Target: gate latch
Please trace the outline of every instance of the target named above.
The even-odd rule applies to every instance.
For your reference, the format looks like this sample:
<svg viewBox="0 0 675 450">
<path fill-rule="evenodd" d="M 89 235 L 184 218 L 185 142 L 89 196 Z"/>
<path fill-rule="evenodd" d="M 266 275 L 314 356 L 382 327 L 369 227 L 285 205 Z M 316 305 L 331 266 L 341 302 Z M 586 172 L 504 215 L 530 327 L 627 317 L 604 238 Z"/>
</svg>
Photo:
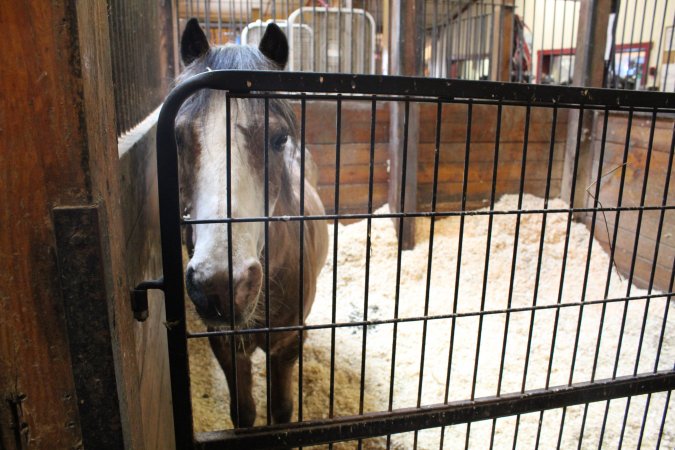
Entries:
<svg viewBox="0 0 675 450">
<path fill-rule="evenodd" d="M 148 310 L 148 298 L 147 291 L 150 289 L 164 290 L 164 282 L 163 277 L 154 280 L 144 281 L 138 284 L 135 288 L 131 289 L 131 304 L 134 317 L 137 321 L 142 322 L 148 318 L 149 311 Z"/>
</svg>

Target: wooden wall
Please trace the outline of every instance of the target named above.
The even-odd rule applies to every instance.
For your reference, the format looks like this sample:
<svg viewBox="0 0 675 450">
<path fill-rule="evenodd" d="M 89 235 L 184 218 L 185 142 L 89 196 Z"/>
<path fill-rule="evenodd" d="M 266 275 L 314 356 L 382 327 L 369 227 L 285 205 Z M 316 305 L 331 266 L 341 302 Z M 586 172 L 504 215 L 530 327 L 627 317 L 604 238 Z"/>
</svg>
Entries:
<svg viewBox="0 0 675 450">
<path fill-rule="evenodd" d="M 464 104 L 443 105 L 441 124 L 437 201 L 439 208 L 459 209 L 461 205 L 463 175 L 465 162 L 468 106 Z M 472 114 L 467 190 L 467 208 L 472 209 L 489 206 L 492 185 L 498 110 L 496 106 L 474 104 Z M 496 201 L 501 195 L 519 192 L 524 141 L 526 107 L 503 107 L 501 118 L 496 191 Z M 532 108 L 530 116 L 524 192 L 544 197 L 545 192 L 553 114 L 551 108 Z M 430 209 L 432 196 L 434 167 L 437 105 L 427 104 L 422 106 L 420 114 L 420 138 L 418 172 L 418 204 L 421 210 Z M 550 197 L 559 196 L 567 113 L 559 112 L 556 123 L 554 152 L 552 166 Z"/>
<path fill-rule="evenodd" d="M 162 277 L 162 271 L 156 160 L 156 139 L 155 114 L 152 119 L 120 140 L 119 177 L 123 221 L 126 277 L 131 287 L 142 281 Z M 143 425 L 145 449 L 174 449 L 173 423 L 165 322 L 164 299 L 160 292 L 150 290 L 149 295 L 149 317 L 144 323 L 134 322 L 133 332 L 138 373 L 139 399 Z"/>
<path fill-rule="evenodd" d="M 370 167 L 371 101 L 352 102 L 343 102 L 340 150 L 340 213 L 367 212 Z M 442 109 L 438 185 L 438 208 L 459 209 L 461 200 L 467 129 L 467 104 L 444 104 Z M 496 106 L 474 105 L 473 110 L 467 193 L 468 208 L 480 208 L 488 205 L 491 191 L 496 137 L 497 110 Z M 308 102 L 306 140 L 314 159 L 319 167 L 319 191 L 327 211 L 335 211 L 336 143 L 336 102 Z M 525 107 L 503 107 L 496 192 L 498 199 L 502 194 L 518 192 L 522 160 L 525 123 Z M 545 193 L 552 123 L 552 110 L 547 108 L 533 108 L 531 112 L 525 178 L 525 192 L 540 196 Z M 433 104 L 422 104 L 420 110 L 420 124 L 418 154 L 418 209 L 425 211 L 430 209 L 433 184 L 437 105 Z M 373 180 L 373 209 L 387 202 L 388 177 L 389 102 L 377 102 Z M 560 190 L 564 144 L 567 127 L 567 113 L 561 110 L 557 118 L 550 197 L 558 197 Z"/>
<path fill-rule="evenodd" d="M 69 448 L 142 448 L 142 429 L 136 391 L 136 360 L 133 350 L 132 320 L 123 268 L 121 225 L 118 196 L 116 135 L 105 2 L 3 2 L 0 19 L 6 38 L 0 42 L 0 52 L 6 62 L 0 66 L 0 90 L 4 93 L 0 113 L 0 285 L 0 445 L 5 450 L 24 448 L 38 449 Z M 64 237 L 57 228 L 57 210 L 73 212 L 92 212 L 92 220 Z M 95 277 L 67 278 L 82 260 L 69 258 L 83 246 L 92 251 L 87 267 Z M 90 363 L 84 344 L 95 342 L 105 367 Z M 94 399 L 117 395 L 113 410 L 101 407 Z M 79 328 L 88 330 L 93 323 L 104 326 L 88 336 L 68 333 Z M 93 307 L 103 316 L 78 316 L 78 304 L 86 308 Z M 71 294 L 82 291 L 88 296 L 80 297 Z M 92 279 L 101 282 L 91 287 Z"/>
<path fill-rule="evenodd" d="M 620 271 L 627 277 L 630 273 L 636 236 L 639 236 L 633 281 L 638 287 L 648 287 L 653 269 L 655 270 L 654 287 L 661 290 L 669 290 L 675 255 L 675 212 L 668 210 L 663 216 L 662 233 L 658 234 L 659 223 L 662 215 L 661 211 L 644 211 L 638 231 L 638 212 L 623 212 L 619 215 L 615 253 L 615 261 Z M 633 118 L 624 177 L 622 206 L 640 206 L 647 164 L 650 131 L 652 123 L 651 114 L 636 114 Z M 618 205 L 628 121 L 627 113 L 611 113 L 608 119 L 608 128 L 602 170 L 602 175 L 613 172 L 601 179 L 600 201 L 604 207 L 613 207 Z M 644 206 L 663 206 L 665 184 L 672 144 L 675 118 L 657 115 Z M 595 232 L 596 237 L 608 251 L 617 221 L 615 212 L 598 215 Z M 593 180 L 597 178 L 602 139 L 603 115 L 597 114 L 594 121 L 593 132 Z M 675 197 L 675 169 L 671 170 L 667 201 L 671 206 Z M 657 240 L 659 244 L 657 262 L 653 264 Z M 587 197 L 587 206 L 593 206 L 593 198 Z M 605 218 L 610 236 L 605 226 Z"/>
<path fill-rule="evenodd" d="M 371 113 L 372 103 L 367 101 L 350 101 L 342 103 L 342 112 L 340 142 L 340 162 L 339 213 L 362 213 L 367 212 L 370 170 Z M 319 169 L 319 193 L 327 211 L 331 212 L 335 211 L 335 196 L 337 125 L 337 104 L 334 100 L 330 102 L 316 101 L 307 103 L 306 122 L 306 143 Z M 373 193 L 373 208 L 375 209 L 387 201 L 388 184 L 387 159 L 389 132 L 389 109 L 386 103 L 377 103 L 374 142 Z"/>
</svg>

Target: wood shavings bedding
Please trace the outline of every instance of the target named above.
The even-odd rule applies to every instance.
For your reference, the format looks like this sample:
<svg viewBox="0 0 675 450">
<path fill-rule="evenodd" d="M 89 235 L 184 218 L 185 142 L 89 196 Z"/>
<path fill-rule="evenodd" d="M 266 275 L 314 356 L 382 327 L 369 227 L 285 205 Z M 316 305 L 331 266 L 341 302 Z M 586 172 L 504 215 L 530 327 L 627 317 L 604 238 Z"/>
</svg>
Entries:
<svg viewBox="0 0 675 450">
<path fill-rule="evenodd" d="M 454 319 L 454 343 L 450 354 L 452 319 L 428 320 L 426 342 L 422 342 L 424 321 L 401 323 L 397 326 L 396 362 L 394 372 L 393 409 L 417 406 L 420 373 L 423 368 L 421 406 L 445 401 L 449 357 L 453 358 L 447 395 L 449 401 L 480 397 L 497 394 L 507 314 L 483 315 L 480 343 L 478 315 Z M 579 307 L 542 309 L 534 315 L 525 389 L 568 384 L 577 333 L 579 342 L 571 382 L 591 380 L 603 305 L 587 305 L 579 326 Z M 516 215 L 494 215 L 485 283 L 488 216 L 465 217 L 457 305 L 457 313 L 506 309 L 508 302 L 516 222 Z M 453 313 L 460 219 L 454 217 L 435 221 L 430 291 L 425 305 L 429 243 L 429 219 L 418 219 L 416 248 L 402 252 L 398 317 L 408 318 L 441 315 Z M 571 222 L 561 296 L 560 289 L 568 214 L 547 214 L 537 300 L 537 305 L 578 302 L 582 295 L 590 233 L 584 224 Z M 654 298 L 646 311 L 647 300 L 630 301 L 627 309 L 616 376 L 633 374 L 643 319 L 646 323 L 638 372 L 652 372 L 662 331 L 664 336 L 658 369 L 670 369 L 675 361 L 674 321 L 672 313 L 664 324 L 665 298 Z M 339 227 L 336 278 L 336 322 L 343 323 L 364 320 L 366 220 Z M 396 309 L 397 249 L 395 226 L 391 219 L 372 219 L 367 320 L 392 320 Z M 195 427 L 198 431 L 230 428 L 227 387 L 224 378 L 205 341 L 190 341 L 190 351 Z M 303 357 L 303 420 L 329 417 L 331 330 L 308 331 Z M 363 326 L 335 329 L 335 416 L 359 414 Z M 367 326 L 363 413 L 387 410 L 390 398 L 393 324 Z M 510 308 L 529 308 L 533 302 L 542 223 L 542 214 L 522 214 Z M 531 311 L 510 313 L 500 393 L 521 392 L 532 315 Z M 612 377 L 626 302 L 619 302 L 606 304 L 595 374 L 596 380 Z M 521 416 L 517 438 L 518 448 L 533 448 L 537 439 L 541 448 L 555 448 L 558 442 L 562 409 L 545 412 L 539 432 L 539 413 Z M 332 247 L 325 267 L 320 277 L 316 300 L 307 322 L 313 324 L 332 323 L 333 275 Z M 597 242 L 592 243 L 586 301 L 604 299 L 610 258 Z M 666 400 L 666 393 L 651 395 L 642 444 L 653 449 L 658 436 Z M 632 398 L 622 443 L 629 448 L 637 446 L 647 396 Z M 581 448 L 598 448 L 606 402 L 589 406 Z M 626 404 L 625 399 L 611 401 L 603 441 L 612 448 L 619 442 Z M 567 408 L 560 448 L 577 448 L 584 405 Z M 256 424 L 264 424 L 265 410 L 264 354 L 259 350 L 254 354 L 255 390 L 259 416 Z M 516 417 L 497 420 L 494 437 L 494 448 L 512 448 Z M 612 269 L 607 298 L 647 295 L 647 292 L 630 285 Z M 469 447 L 479 449 L 489 446 L 492 420 L 471 424 Z M 445 429 L 444 448 L 464 448 L 467 426 L 461 425 Z M 418 432 L 417 448 L 438 449 L 441 430 L 435 429 Z M 661 443 L 665 449 L 675 446 L 675 414 L 669 413 Z M 392 447 L 403 449 L 413 448 L 414 433 L 392 435 Z M 503 195 L 494 210 L 517 210 L 518 195 Z M 522 209 L 543 209 L 543 199 L 525 194 Z M 385 448 L 384 438 L 366 440 L 364 448 Z M 548 209 L 565 209 L 569 206 L 559 199 L 549 201 Z M 480 347 L 475 386 L 473 382 L 478 342 Z M 354 448 L 354 443 L 343 443 L 335 448 Z M 423 346 L 425 354 L 424 366 L 419 365 Z M 328 226 L 333 243 L 333 223 Z M 377 213 L 388 212 L 386 204 Z M 554 330 L 557 336 L 551 352 Z"/>
</svg>

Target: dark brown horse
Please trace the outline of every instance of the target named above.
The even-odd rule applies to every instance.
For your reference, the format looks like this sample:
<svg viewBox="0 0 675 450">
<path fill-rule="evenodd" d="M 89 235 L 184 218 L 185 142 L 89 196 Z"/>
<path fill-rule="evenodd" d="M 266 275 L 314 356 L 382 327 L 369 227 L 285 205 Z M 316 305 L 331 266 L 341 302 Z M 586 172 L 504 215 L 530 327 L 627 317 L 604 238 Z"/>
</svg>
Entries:
<svg viewBox="0 0 675 450">
<path fill-rule="evenodd" d="M 269 120 L 266 128 L 264 100 L 258 99 L 234 99 L 230 101 L 230 165 L 227 158 L 228 122 L 225 93 L 205 89 L 186 102 L 176 120 L 176 136 L 179 149 L 181 180 L 181 203 L 193 219 L 227 218 L 229 208 L 232 217 L 260 217 L 265 215 L 265 192 L 268 191 L 268 211 L 275 216 L 300 214 L 300 188 L 304 185 L 304 214 L 321 215 L 324 210 L 313 183 L 301 174 L 297 120 L 289 102 L 271 98 L 268 104 Z M 265 248 L 265 225 L 259 222 L 241 222 L 232 225 L 231 240 L 228 236 L 228 224 L 199 224 L 187 229 L 185 239 L 190 255 L 186 271 L 186 287 L 198 313 L 209 329 L 248 328 L 265 327 L 267 318 L 265 300 L 269 296 L 269 318 L 271 327 L 302 324 L 311 309 L 316 290 L 316 280 L 325 261 L 327 249 L 327 231 L 325 223 L 318 221 L 304 221 L 303 286 L 300 285 L 300 221 L 274 221 L 269 223 L 269 248 Z M 269 349 L 265 333 L 242 335 L 236 338 L 237 405 L 232 400 L 230 406 L 233 423 L 240 427 L 252 426 L 257 415 L 252 394 L 251 353 L 259 346 L 269 354 L 271 365 L 271 410 L 274 423 L 289 422 L 292 413 L 291 374 L 299 353 L 299 332 L 270 333 Z M 288 43 L 282 31 L 274 24 L 269 25 L 258 48 L 230 45 L 211 48 L 197 21 L 193 19 L 188 22 L 181 41 L 181 55 L 186 68 L 178 81 L 204 71 L 220 69 L 267 70 L 283 69 L 288 59 Z M 216 336 L 209 339 L 212 349 L 226 375 L 232 399 L 235 386 L 232 349 L 228 337 Z M 306 166 L 309 174 L 313 166 L 306 152 Z M 266 264 L 270 283 L 263 282 Z M 264 137 L 268 136 L 266 161 Z M 300 310 L 300 298 L 304 303 L 304 310 Z"/>
</svg>

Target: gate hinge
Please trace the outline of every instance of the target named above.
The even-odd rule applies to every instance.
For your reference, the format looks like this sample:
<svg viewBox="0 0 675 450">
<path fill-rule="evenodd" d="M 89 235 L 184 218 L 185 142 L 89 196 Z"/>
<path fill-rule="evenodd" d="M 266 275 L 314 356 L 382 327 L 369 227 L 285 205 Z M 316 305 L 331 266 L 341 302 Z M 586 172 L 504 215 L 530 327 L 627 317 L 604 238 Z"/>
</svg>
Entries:
<svg viewBox="0 0 675 450">
<path fill-rule="evenodd" d="M 164 290 L 164 282 L 163 277 L 153 280 L 144 281 L 138 284 L 135 288 L 131 289 L 131 304 L 134 317 L 137 321 L 142 322 L 148 318 L 148 300 L 147 291 L 150 289 Z"/>
</svg>

